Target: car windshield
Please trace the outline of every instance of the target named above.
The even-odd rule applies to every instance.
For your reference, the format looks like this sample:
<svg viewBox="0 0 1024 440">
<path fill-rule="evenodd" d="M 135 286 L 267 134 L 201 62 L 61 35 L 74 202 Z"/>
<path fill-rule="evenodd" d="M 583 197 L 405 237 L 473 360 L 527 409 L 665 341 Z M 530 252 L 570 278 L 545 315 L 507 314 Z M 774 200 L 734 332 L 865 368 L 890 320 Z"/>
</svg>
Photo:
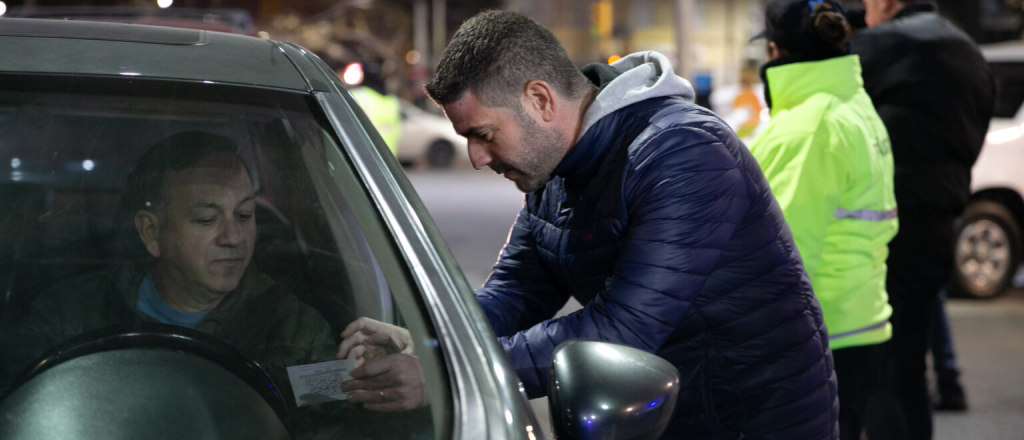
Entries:
<svg viewBox="0 0 1024 440">
<path fill-rule="evenodd" d="M 269 376 L 271 395 L 263 393 L 293 437 L 344 432 L 347 438 L 432 438 L 443 433 L 451 403 L 437 340 L 407 272 L 381 269 L 402 264 L 386 224 L 340 148 L 339 138 L 312 95 L 242 86 L 132 79 L 9 75 L 0 82 L 0 239 L 0 314 L 0 389 L 7 396 L 30 379 L 59 369 L 40 362 L 71 363 L 74 357 L 127 348 L 114 343 L 97 349 L 96 342 L 127 333 L 170 333 L 211 346 L 224 345 L 241 357 L 212 361 L 237 374 L 233 359 L 252 362 Z M 428 407 L 394 414 L 372 411 L 345 400 L 340 385 L 356 361 L 334 362 L 344 328 L 362 316 L 410 329 L 430 393 Z M 145 340 L 128 345 L 206 356 L 203 350 Z"/>
</svg>

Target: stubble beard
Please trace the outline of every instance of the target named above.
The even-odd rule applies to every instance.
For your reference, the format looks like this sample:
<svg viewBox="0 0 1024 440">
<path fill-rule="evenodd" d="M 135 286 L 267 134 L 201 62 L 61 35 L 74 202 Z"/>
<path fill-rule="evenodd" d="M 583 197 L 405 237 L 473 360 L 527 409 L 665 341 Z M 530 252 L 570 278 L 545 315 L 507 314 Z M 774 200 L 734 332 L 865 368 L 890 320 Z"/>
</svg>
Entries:
<svg viewBox="0 0 1024 440">
<path fill-rule="evenodd" d="M 543 187 L 551 180 L 553 171 L 565 156 L 564 145 L 564 136 L 560 133 L 553 129 L 544 129 L 535 121 L 523 112 L 518 115 L 520 127 L 522 146 L 523 144 L 521 159 L 518 164 L 508 164 L 507 168 L 517 171 L 521 177 L 515 181 L 517 188 L 524 193 L 532 193 Z"/>
</svg>

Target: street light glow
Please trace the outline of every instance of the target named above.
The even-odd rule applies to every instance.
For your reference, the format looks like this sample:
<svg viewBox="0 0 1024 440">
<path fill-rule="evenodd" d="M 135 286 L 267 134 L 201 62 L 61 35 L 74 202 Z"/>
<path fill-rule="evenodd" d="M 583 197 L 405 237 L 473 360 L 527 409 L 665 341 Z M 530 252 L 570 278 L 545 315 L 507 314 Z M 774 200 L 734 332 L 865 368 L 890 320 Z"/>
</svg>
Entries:
<svg viewBox="0 0 1024 440">
<path fill-rule="evenodd" d="M 166 8 L 170 7 L 173 3 L 173 0 L 157 0 L 157 5 L 161 8 Z"/>
<path fill-rule="evenodd" d="M 7 9 L 6 4 L 2 1 L 0 1 L 0 16 L 4 15 L 5 14 Z"/>
<path fill-rule="evenodd" d="M 351 86 L 355 86 L 362 83 L 364 76 L 363 68 L 360 63 L 351 63 L 345 67 L 342 77 L 345 84 Z"/>
<path fill-rule="evenodd" d="M 410 50 L 406 55 L 405 59 L 408 64 L 413 65 L 418 64 L 422 59 L 421 55 L 418 51 L 414 50 Z"/>
</svg>

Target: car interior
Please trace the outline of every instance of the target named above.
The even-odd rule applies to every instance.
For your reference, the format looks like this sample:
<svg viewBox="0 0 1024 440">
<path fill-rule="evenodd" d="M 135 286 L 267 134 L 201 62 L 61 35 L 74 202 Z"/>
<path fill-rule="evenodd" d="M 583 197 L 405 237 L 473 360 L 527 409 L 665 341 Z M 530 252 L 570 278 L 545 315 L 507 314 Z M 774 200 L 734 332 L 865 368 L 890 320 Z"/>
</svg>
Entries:
<svg viewBox="0 0 1024 440">
<path fill-rule="evenodd" d="M 245 107 L 209 99 L 197 102 L 161 94 L 152 98 L 133 97 L 128 89 L 120 96 L 46 92 L 5 87 L 0 96 L 0 159 L 8 171 L 0 174 L 0 199 L 5 201 L 0 217 L 0 273 L 2 325 L 12 325 L 37 295 L 55 283 L 98 271 L 127 260 L 148 258 L 131 220 L 134 214 L 120 208 L 127 174 L 137 159 L 155 142 L 178 132 L 194 130 L 208 131 L 228 136 L 241 146 L 239 153 L 256 183 L 258 232 L 253 259 L 254 266 L 321 313 L 336 334 L 359 315 L 395 323 L 388 288 L 370 248 L 341 197 L 328 186 L 314 182 L 324 153 L 333 141 L 311 116 L 302 114 L 302 98 L 268 107 Z"/>
<path fill-rule="evenodd" d="M 150 259 L 134 226 L 134 214 L 121 205 L 130 171 L 147 149 L 168 136 L 187 131 L 203 131 L 231 138 L 254 183 L 257 233 L 251 265 L 275 281 L 259 298 L 263 302 L 268 292 L 291 294 L 317 311 L 330 326 L 337 344 L 342 330 L 359 316 L 404 326 L 378 258 L 395 259 L 386 239 L 369 242 L 360 225 L 378 230 L 376 208 L 345 165 L 335 168 L 340 150 L 330 125 L 309 94 L 229 85 L 79 76 L 52 76 L 42 81 L 35 75 L 0 74 L 0 217 L 0 339 L 23 319 L 34 300 L 58 284 L 134 261 Z M 81 366 L 90 347 L 74 345 L 78 356 L 61 344 L 78 343 L 77 336 L 62 342 L 31 364 L 29 369 L 0 379 L 0 405 L 14 401 L 14 412 L 32 409 L 18 389 L 74 385 L 61 393 L 42 392 L 43 406 L 55 408 L 74 398 L 69 392 L 87 396 L 95 405 L 77 405 L 81 413 L 118 414 L 129 401 L 100 398 L 91 393 L 131 388 L 131 383 L 152 385 L 155 393 L 173 389 L 172 384 L 106 380 L 104 385 L 86 385 L 86 376 L 65 373 Z M 196 354 L 195 350 L 206 350 L 205 360 L 215 363 L 233 356 L 239 359 L 220 366 L 255 390 L 284 421 L 278 387 L 260 379 L 268 374 L 256 364 L 259 374 L 238 373 L 253 361 L 230 346 L 229 341 L 180 326 L 162 334 L 157 323 L 132 336 L 144 344 L 106 349 L 90 373 L 95 378 L 121 373 L 120 359 L 163 363 L 155 352 Z M 396 418 L 391 413 L 355 412 L 364 431 L 399 430 L 398 438 L 431 435 L 431 409 Z M 198 398 L 215 403 L 230 388 L 214 374 L 195 381 L 215 386 Z M 246 418 L 229 411 L 209 429 L 223 429 Z M 198 364 L 167 358 L 166 365 L 181 364 L 180 375 L 206 368 Z M 124 340 L 125 333 L 99 334 L 103 329 L 78 336 Z M 313 413 L 353 407 L 348 402 L 334 402 Z M 37 371 L 69 367 L 40 381 Z M 42 411 L 24 420 L 43 420 L 54 411 Z M 142 378 L 148 375 L 146 366 L 135 365 Z M 260 430 L 258 422 L 247 428 Z M 189 349 L 180 351 L 182 340 Z"/>
</svg>

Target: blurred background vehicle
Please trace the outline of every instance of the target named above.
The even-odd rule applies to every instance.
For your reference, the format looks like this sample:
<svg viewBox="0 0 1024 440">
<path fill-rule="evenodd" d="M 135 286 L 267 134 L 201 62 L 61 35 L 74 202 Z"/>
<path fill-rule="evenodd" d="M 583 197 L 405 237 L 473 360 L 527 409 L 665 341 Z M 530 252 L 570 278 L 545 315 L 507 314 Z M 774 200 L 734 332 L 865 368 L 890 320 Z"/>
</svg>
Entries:
<svg viewBox="0 0 1024 440">
<path fill-rule="evenodd" d="M 402 134 L 398 143 L 396 155 L 403 166 L 414 166 L 418 164 L 424 164 L 431 168 L 441 169 L 450 167 L 454 164 L 468 164 L 467 140 L 456 133 L 451 123 L 446 117 L 425 111 L 406 101 L 402 101 L 401 113 L 402 123 L 401 129 Z"/>
<path fill-rule="evenodd" d="M 983 46 L 981 50 L 993 69 L 997 91 L 996 106 L 985 144 L 972 170 L 972 195 L 956 232 L 954 277 L 950 282 L 950 292 L 955 295 L 977 298 L 991 298 L 1002 294 L 1010 287 L 1019 268 L 1024 244 L 1021 233 L 1024 229 L 1024 133 L 1024 43 L 1011 42 Z"/>
</svg>

